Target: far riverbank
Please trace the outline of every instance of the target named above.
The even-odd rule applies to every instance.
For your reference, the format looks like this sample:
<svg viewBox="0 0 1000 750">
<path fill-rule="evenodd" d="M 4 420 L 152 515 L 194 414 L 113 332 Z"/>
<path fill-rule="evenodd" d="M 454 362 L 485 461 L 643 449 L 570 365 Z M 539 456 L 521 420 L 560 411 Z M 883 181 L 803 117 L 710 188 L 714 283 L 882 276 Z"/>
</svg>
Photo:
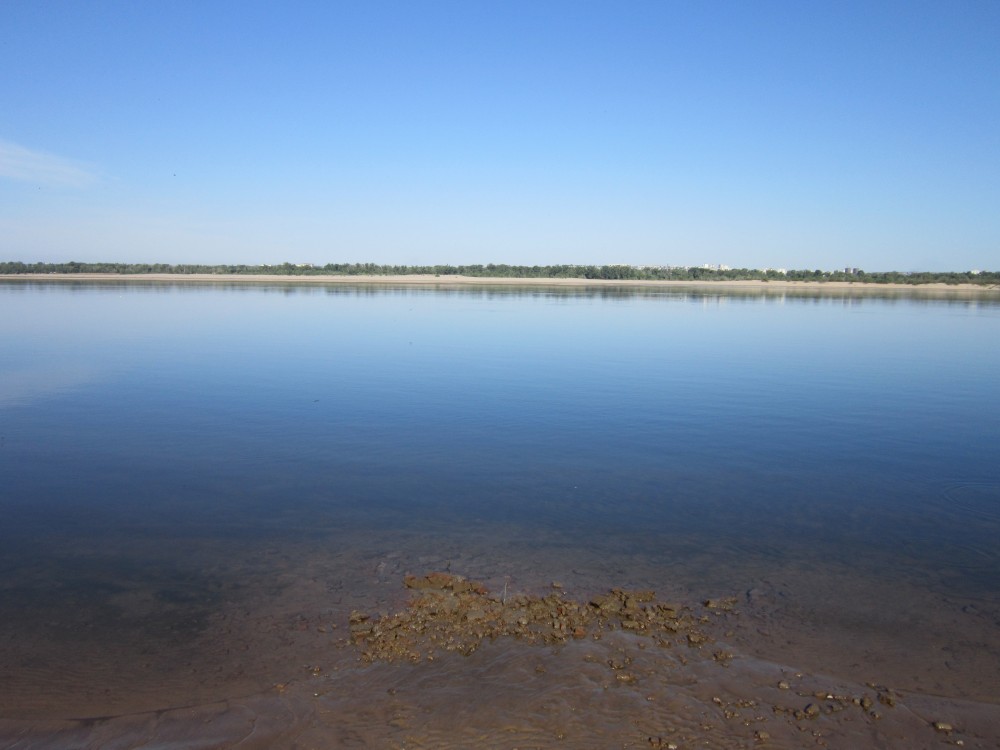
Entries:
<svg viewBox="0 0 1000 750">
<path fill-rule="evenodd" d="M 734 281 L 674 280 L 612 280 L 608 279 L 477 277 L 454 275 L 303 275 L 212 274 L 153 274 L 52 273 L 48 274 L 0 274 L 0 281 L 60 282 L 87 281 L 137 283 L 147 282 L 194 283 L 230 283 L 320 285 L 338 284 L 349 285 L 483 286 L 584 287 L 621 287 L 702 288 L 751 290 L 843 290 L 920 293 L 956 292 L 993 295 L 1000 294 L 1000 285 L 990 285 L 930 283 L 921 285 L 832 281 L 826 282 L 807 281 L 757 280 Z"/>
</svg>

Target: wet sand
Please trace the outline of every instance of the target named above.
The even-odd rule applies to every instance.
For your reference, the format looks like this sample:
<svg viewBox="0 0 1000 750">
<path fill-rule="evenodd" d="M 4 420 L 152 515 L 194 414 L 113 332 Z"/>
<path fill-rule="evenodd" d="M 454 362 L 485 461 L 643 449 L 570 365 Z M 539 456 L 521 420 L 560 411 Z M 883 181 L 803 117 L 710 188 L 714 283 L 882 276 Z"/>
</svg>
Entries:
<svg viewBox="0 0 1000 750">
<path fill-rule="evenodd" d="M 876 685 L 861 685 L 739 655 L 725 668 L 695 651 L 679 652 L 647 646 L 639 636 L 616 632 L 600 640 L 573 641 L 556 649 L 489 643 L 468 657 L 452 654 L 433 664 L 360 666 L 324 659 L 325 671 L 303 665 L 303 676 L 254 695 L 209 704 L 100 720 L 38 723 L 9 721 L 0 726 L 0 738 L 19 748 L 115 747 L 256 748 L 615 748 L 831 748 L 996 747 L 997 707 L 902 693 Z M 617 680 L 622 673 L 608 665 L 627 662 L 631 681 Z"/>
<path fill-rule="evenodd" d="M 135 283 L 150 282 L 189 283 L 252 283 L 318 285 L 331 284 L 343 284 L 435 286 L 530 286 L 553 287 L 707 287 L 723 289 L 764 290 L 851 290 L 892 291 L 926 293 L 954 292 L 992 294 L 1000 293 L 1000 287 L 969 284 L 945 284 L 941 283 L 914 285 L 832 281 L 828 282 L 800 281 L 694 281 L 616 280 L 569 278 L 511 278 L 473 277 L 454 275 L 408 275 L 386 276 L 342 275 L 309 275 L 193 274 L 28 274 L 0 275 L 0 280 L 61 282 L 68 281 L 89 281 Z"/>
<path fill-rule="evenodd" d="M 286 541 L 251 551 L 234 544 L 223 564 L 219 548 L 183 550 L 193 568 L 203 568 L 206 579 L 182 596 L 175 588 L 176 616 L 164 618 L 164 597 L 140 587 L 116 595 L 117 619 L 103 619 L 93 596 L 61 614 L 36 608 L 32 636 L 0 633 L 0 746 L 24 748 L 109 747 L 373 748 L 546 747 L 620 748 L 1000 747 L 995 603 L 954 602 L 896 581 L 856 580 L 853 571 L 795 569 L 738 571 L 725 556 L 707 567 L 697 558 L 672 572 L 647 562 L 622 539 L 609 539 L 606 550 L 573 550 L 522 537 L 523 546 L 503 544 L 506 533 L 461 536 L 395 532 L 358 534 L 338 540 Z M 363 612 L 373 622 L 407 612 L 417 591 L 406 588 L 404 578 L 444 569 L 482 582 L 491 601 L 556 595 L 585 609 L 614 587 L 655 590 L 656 601 L 683 604 L 703 640 L 624 628 L 620 621 L 560 640 L 526 639 L 493 633 L 469 648 L 450 650 L 445 638 L 416 658 L 379 659 L 351 627 Z M 732 606 L 705 606 L 706 597 L 731 598 Z M 220 591 L 216 602 L 199 603 L 210 590 Z M 729 584 L 739 580 L 755 581 L 753 589 Z"/>
</svg>

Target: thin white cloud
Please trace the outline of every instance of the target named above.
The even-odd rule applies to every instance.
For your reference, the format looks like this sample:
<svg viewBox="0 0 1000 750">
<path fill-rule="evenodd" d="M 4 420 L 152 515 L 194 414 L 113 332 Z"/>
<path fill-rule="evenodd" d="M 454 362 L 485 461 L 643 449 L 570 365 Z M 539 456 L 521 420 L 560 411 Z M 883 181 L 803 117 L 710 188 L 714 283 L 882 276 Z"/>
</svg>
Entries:
<svg viewBox="0 0 1000 750">
<path fill-rule="evenodd" d="M 74 187 L 83 187 L 96 181 L 97 177 L 95 173 L 84 165 L 75 161 L 44 152 L 33 150 L 11 142 L 0 139 L 0 179 L 8 179 L 51 186 Z"/>
</svg>

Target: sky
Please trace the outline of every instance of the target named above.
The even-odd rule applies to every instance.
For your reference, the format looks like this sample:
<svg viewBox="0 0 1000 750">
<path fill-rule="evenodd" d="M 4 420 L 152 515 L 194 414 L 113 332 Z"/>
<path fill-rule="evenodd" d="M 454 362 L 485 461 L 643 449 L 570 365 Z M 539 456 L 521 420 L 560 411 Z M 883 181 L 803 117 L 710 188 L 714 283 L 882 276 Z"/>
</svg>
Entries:
<svg viewBox="0 0 1000 750">
<path fill-rule="evenodd" d="M 1000 270 L 1000 2 L 993 0 L 647 2 L 431 0 L 337 2 L 3 0 L 0 4 L 0 260 L 225 263 L 555 264 L 728 265 L 733 267 L 892 270 Z"/>
</svg>

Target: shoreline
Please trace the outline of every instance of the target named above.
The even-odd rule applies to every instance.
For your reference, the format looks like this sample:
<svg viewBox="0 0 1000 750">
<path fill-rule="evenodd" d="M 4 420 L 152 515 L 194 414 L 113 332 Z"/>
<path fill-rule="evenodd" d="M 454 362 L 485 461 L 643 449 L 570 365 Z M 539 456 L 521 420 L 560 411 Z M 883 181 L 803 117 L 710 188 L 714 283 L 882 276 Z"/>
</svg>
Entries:
<svg viewBox="0 0 1000 750">
<path fill-rule="evenodd" d="M 282 275 L 228 274 L 173 274 L 54 273 L 50 274 L 0 274 L 0 281 L 64 282 L 91 281 L 134 283 L 150 282 L 195 283 L 239 283 L 311 285 L 342 285 L 469 286 L 600 287 L 703 288 L 758 290 L 855 290 L 859 291 L 950 292 L 1000 294 L 1000 285 L 990 285 L 930 283 L 919 285 L 837 281 L 739 280 L 625 280 L 570 278 L 533 278 L 414 275 Z"/>
<path fill-rule="evenodd" d="M 218 694 L 196 694 L 187 704 L 152 708 L 134 703 L 91 717 L 74 712 L 42 710 L 37 702 L 11 714 L 0 713 L 0 743 L 87 746 L 143 742 L 200 747 L 239 746 L 293 748 L 302 735 L 323 746 L 338 746 L 345 735 L 366 747 L 423 747 L 514 746 L 546 747 L 556 738 L 579 748 L 630 747 L 755 747 L 763 744 L 794 748 L 823 746 L 869 748 L 951 745 L 993 748 L 1000 705 L 989 698 L 953 695 L 891 684 L 871 675 L 847 675 L 759 655 L 744 639 L 770 639 L 773 625 L 747 597 L 660 602 L 653 591 L 614 590 L 595 595 L 564 594 L 561 583 L 516 590 L 509 598 L 496 577 L 491 592 L 483 583 L 448 573 L 403 576 L 408 595 L 397 593 L 380 602 L 384 615 L 349 609 L 358 602 L 338 601 L 320 612 L 304 602 L 254 614 L 296 641 L 295 654 L 283 654 L 292 667 L 268 671 Z M 259 647 L 259 635 L 227 628 L 224 642 Z M 234 622 L 228 615 L 214 626 Z"/>
</svg>

